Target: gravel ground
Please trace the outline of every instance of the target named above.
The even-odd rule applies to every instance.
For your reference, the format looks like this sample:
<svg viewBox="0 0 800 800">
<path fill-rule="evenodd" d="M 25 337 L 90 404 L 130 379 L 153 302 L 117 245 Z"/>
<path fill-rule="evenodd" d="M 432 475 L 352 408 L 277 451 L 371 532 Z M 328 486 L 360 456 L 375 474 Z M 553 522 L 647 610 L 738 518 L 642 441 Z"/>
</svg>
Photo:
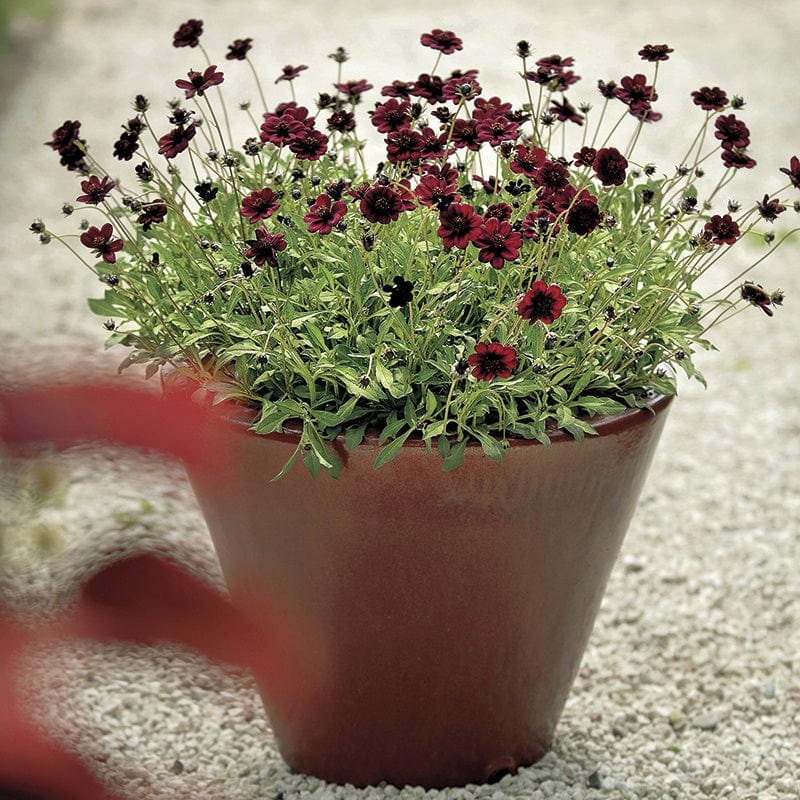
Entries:
<svg viewBox="0 0 800 800">
<path fill-rule="evenodd" d="M 719 352 L 700 359 L 711 388 L 682 387 L 551 752 L 540 763 L 494 785 L 426 793 L 435 798 L 800 798 L 800 581 L 800 503 L 798 395 L 800 323 L 794 310 L 800 290 L 796 245 L 776 253 L 762 282 L 786 290 L 787 306 L 772 320 L 754 309 L 717 332 Z M 800 8 L 793 0 L 708 2 L 673 0 L 664 16 L 633 0 L 579 1 L 554 9 L 531 3 L 484 4 L 443 0 L 433 11 L 419 0 L 372 9 L 354 0 L 284 4 L 237 1 L 64 0 L 52 25 L 14 28 L 17 61 L 0 108 L 0 145 L 7 177 L 0 185 L 1 365 L 4 375 L 79 368 L 103 372 L 114 368 L 121 354 L 102 354 L 103 331 L 82 301 L 96 286 L 59 247 L 39 247 L 26 230 L 33 217 L 57 218 L 62 201 L 74 198 L 74 177 L 59 173 L 53 153 L 40 145 L 63 119 L 80 118 L 91 141 L 112 143 L 136 93 L 169 98 L 169 85 L 187 68 L 187 53 L 169 47 L 172 30 L 187 17 L 205 18 L 209 52 L 221 53 L 233 37 L 253 36 L 269 77 L 285 63 L 309 63 L 320 86 L 332 65 L 324 56 L 341 43 L 352 52 L 352 77 L 369 77 L 376 84 L 424 70 L 424 56 L 408 65 L 408 47 L 422 31 L 437 26 L 456 30 L 468 46 L 453 66 L 490 65 L 482 74 L 489 90 L 509 95 L 516 39 L 529 38 L 541 53 L 575 54 L 585 79 L 572 96 L 594 98 L 592 82 L 641 68 L 635 53 L 643 43 L 668 42 L 676 51 L 662 72 L 662 97 L 715 83 L 743 96 L 765 187 L 748 173 L 741 199 L 749 202 L 778 183 L 775 170 L 800 150 L 796 45 Z M 419 789 L 337 787 L 290 772 L 278 756 L 252 683 L 194 656 L 167 648 L 63 647 L 39 656 L 29 678 L 46 701 L 48 724 L 118 790 L 133 797 L 256 798 L 413 798 L 426 794 Z M 3 565 L 6 602 L 21 611 L 53 609 L 99 562 L 141 546 L 169 551 L 216 583 L 220 577 L 206 529 L 180 468 L 151 456 L 82 447 L 57 456 L 23 480 L 50 486 L 44 506 L 8 506 Z M 669 112 L 650 137 L 654 154 L 667 153 L 684 120 Z"/>
</svg>

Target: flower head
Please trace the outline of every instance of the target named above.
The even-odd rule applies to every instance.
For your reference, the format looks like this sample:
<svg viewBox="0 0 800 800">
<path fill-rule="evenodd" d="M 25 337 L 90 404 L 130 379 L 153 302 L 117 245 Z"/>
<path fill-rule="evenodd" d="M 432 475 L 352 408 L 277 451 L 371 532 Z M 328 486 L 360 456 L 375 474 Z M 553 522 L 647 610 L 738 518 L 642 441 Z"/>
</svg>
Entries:
<svg viewBox="0 0 800 800">
<path fill-rule="evenodd" d="M 276 84 L 282 81 L 293 81 L 304 70 L 308 69 L 307 65 L 302 64 L 297 66 L 288 65 L 284 66 L 281 73 L 275 81 Z"/>
<path fill-rule="evenodd" d="M 327 194 L 319 194 L 303 219 L 308 225 L 309 231 L 318 233 L 322 235 L 329 234 L 333 229 L 344 217 L 347 209 L 345 203 L 339 199 L 335 201 Z"/>
<path fill-rule="evenodd" d="M 557 283 L 548 285 L 544 280 L 535 280 L 516 308 L 521 318 L 529 320 L 530 325 L 538 321 L 548 325 L 552 323 L 560 316 L 567 300 Z"/>
<path fill-rule="evenodd" d="M 464 249 L 478 238 L 483 221 L 481 217 L 469 203 L 451 203 L 440 215 L 440 223 L 437 233 L 442 240 L 443 245 L 447 250 L 453 247 Z"/>
<path fill-rule="evenodd" d="M 252 38 L 246 38 L 244 39 L 235 39 L 228 47 L 229 52 L 225 55 L 227 60 L 245 60 L 252 47 Z"/>
<path fill-rule="evenodd" d="M 780 168 L 780 171 L 788 176 L 792 185 L 796 188 L 800 188 L 800 158 L 793 156 L 790 161 L 790 164 L 788 168 L 784 167 Z"/>
<path fill-rule="evenodd" d="M 251 192 L 243 198 L 240 210 L 241 215 L 245 217 L 253 224 L 266 220 L 279 208 L 279 197 L 271 188 L 267 187 L 259 190 L 255 190 Z"/>
<path fill-rule="evenodd" d="M 266 263 L 273 267 L 277 267 L 277 253 L 284 250 L 287 245 L 283 233 L 271 234 L 264 227 L 260 227 L 255 230 L 255 238 L 246 242 L 249 246 L 245 252 L 246 257 L 252 259 L 256 265 L 262 266 Z"/>
<path fill-rule="evenodd" d="M 196 133 L 196 126 L 193 122 L 186 126 L 178 126 L 158 139 L 159 148 L 158 152 L 169 159 L 175 158 L 180 153 L 187 149 L 189 143 L 194 137 Z"/>
<path fill-rule="evenodd" d="M 142 225 L 142 230 L 149 231 L 153 224 L 162 223 L 166 216 L 168 211 L 166 204 L 160 198 L 155 200 L 148 202 L 142 206 L 142 212 L 136 221 Z"/>
<path fill-rule="evenodd" d="M 674 50 L 665 44 L 655 45 L 647 44 L 638 53 L 642 60 L 650 62 L 665 61 L 669 59 L 669 55 Z"/>
<path fill-rule="evenodd" d="M 173 37 L 173 46 L 177 48 L 184 47 L 197 47 L 199 43 L 199 39 L 203 31 L 203 21 L 198 19 L 190 19 L 179 26 Z"/>
<path fill-rule="evenodd" d="M 445 31 L 437 28 L 429 32 L 421 35 L 420 40 L 422 45 L 438 51 L 444 54 L 450 54 L 463 48 L 463 41 L 451 31 Z"/>
<path fill-rule="evenodd" d="M 704 110 L 713 111 L 718 111 L 724 108 L 729 102 L 726 94 L 720 87 L 704 87 L 691 93 L 694 103 Z"/>
<path fill-rule="evenodd" d="M 188 80 L 182 79 L 175 80 L 175 86 L 184 90 L 186 98 L 189 99 L 195 96 L 203 96 L 208 89 L 223 82 L 225 75 L 221 72 L 217 71 L 216 65 L 210 65 L 202 73 L 192 70 L 188 71 Z"/>
<path fill-rule="evenodd" d="M 598 150 L 592 165 L 597 176 L 604 186 L 615 185 L 619 186 L 624 182 L 628 165 L 627 159 L 614 147 L 609 147 Z"/>
<path fill-rule="evenodd" d="M 488 381 L 497 378 L 509 378 L 519 364 L 516 352 L 513 346 L 505 346 L 495 341 L 490 343 L 480 342 L 475 346 L 474 351 L 467 360 L 468 366 L 472 367 L 472 374 L 476 379 Z"/>
<path fill-rule="evenodd" d="M 746 148 L 750 143 L 750 133 L 746 124 L 731 114 L 718 116 L 715 120 L 715 137 L 721 141 L 721 145 L 724 149 L 729 150 L 735 148 Z"/>
<path fill-rule="evenodd" d="M 395 276 L 391 285 L 386 285 L 382 288 L 389 293 L 389 305 L 396 308 L 405 306 L 412 301 L 413 293 L 413 282 L 405 280 L 402 276 Z"/>
<path fill-rule="evenodd" d="M 105 199 L 116 185 L 109 177 L 105 176 L 101 179 L 96 176 L 90 176 L 88 179 L 81 182 L 81 188 L 84 193 L 76 198 L 77 202 L 97 205 Z"/>
<path fill-rule="evenodd" d="M 116 263 L 116 253 L 123 249 L 123 240 L 113 238 L 113 228 L 111 223 L 106 223 L 100 228 L 95 226 L 91 226 L 81 234 L 80 238 L 81 244 L 90 249 L 94 250 L 97 257 L 101 257 L 107 263 Z"/>
<path fill-rule="evenodd" d="M 713 215 L 709 221 L 704 225 L 704 234 L 708 240 L 715 244 L 732 244 L 739 238 L 740 232 L 738 224 L 733 220 L 729 214 L 723 215 Z"/>
<path fill-rule="evenodd" d="M 367 189 L 360 200 L 360 211 L 368 221 L 375 223 L 386 224 L 397 220 L 399 216 L 405 209 L 401 194 L 392 187 L 378 184 Z"/>
<path fill-rule="evenodd" d="M 521 234 L 513 230 L 512 226 L 506 221 L 502 221 L 496 217 L 492 216 L 485 220 L 472 242 L 480 251 L 479 256 L 480 261 L 487 262 L 496 269 L 502 268 L 505 262 L 516 259 L 519 255 L 519 249 L 523 243 Z"/>
</svg>

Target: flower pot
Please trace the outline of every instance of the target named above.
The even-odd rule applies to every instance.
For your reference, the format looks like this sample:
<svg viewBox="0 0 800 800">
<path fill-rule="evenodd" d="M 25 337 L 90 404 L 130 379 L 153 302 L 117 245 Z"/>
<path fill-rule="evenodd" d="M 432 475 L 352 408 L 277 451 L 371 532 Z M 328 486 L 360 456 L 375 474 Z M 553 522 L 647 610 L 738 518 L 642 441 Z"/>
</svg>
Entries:
<svg viewBox="0 0 800 800">
<path fill-rule="evenodd" d="M 550 447 L 513 439 L 503 462 L 489 461 L 478 446 L 468 447 L 462 467 L 443 473 L 440 459 L 409 439 L 397 458 L 376 471 L 372 466 L 380 446 L 370 437 L 351 454 L 335 443 L 344 464 L 339 481 L 322 474 L 315 480 L 299 465 L 278 482 L 271 481 L 298 445 L 297 435 L 254 435 L 245 424 L 253 415 L 234 405 L 221 414 L 174 388 L 162 399 L 129 388 L 77 385 L 0 391 L 0 439 L 13 446 L 45 441 L 64 446 L 91 438 L 160 449 L 183 459 L 209 526 L 232 597 L 255 629 L 252 652 L 270 654 L 269 661 L 250 659 L 281 750 L 290 766 L 333 782 L 362 786 L 382 782 L 436 787 L 490 781 L 540 758 L 548 750 L 665 420 L 670 398 L 596 422 L 597 434 L 580 443 L 557 431 Z"/>
<path fill-rule="evenodd" d="M 468 447 L 463 465 L 450 473 L 420 443 L 408 442 L 395 460 L 375 471 L 378 443 L 369 439 L 353 452 L 338 451 L 344 463 L 339 481 L 322 474 L 316 480 L 300 465 L 279 481 L 271 482 L 296 447 L 297 437 L 283 435 L 258 436 L 237 423 L 222 466 L 213 472 L 188 469 L 233 598 L 246 605 L 276 604 L 302 628 L 313 627 L 316 640 L 303 665 L 303 692 L 296 697 L 275 697 L 267 675 L 257 675 L 281 753 L 294 769 L 335 782 L 362 786 L 382 782 L 438 787 L 490 781 L 540 758 L 549 748 L 665 420 L 669 400 L 661 398 L 648 409 L 630 410 L 597 423 L 598 434 L 581 443 L 557 433 L 549 449 L 536 442 L 513 441 L 503 462 L 488 461 L 479 447 Z"/>
</svg>

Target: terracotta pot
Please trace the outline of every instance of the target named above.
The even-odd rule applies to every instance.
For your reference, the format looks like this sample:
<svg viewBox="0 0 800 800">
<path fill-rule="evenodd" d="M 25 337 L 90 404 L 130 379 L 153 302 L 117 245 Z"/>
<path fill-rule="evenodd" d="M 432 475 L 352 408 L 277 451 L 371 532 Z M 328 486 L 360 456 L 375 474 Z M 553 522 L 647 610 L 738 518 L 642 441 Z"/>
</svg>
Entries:
<svg viewBox="0 0 800 800">
<path fill-rule="evenodd" d="M 300 464 L 279 482 L 270 482 L 297 446 L 294 436 L 255 436 L 242 424 L 228 447 L 227 463 L 213 474 L 188 469 L 233 598 L 253 607 L 266 592 L 299 626 L 314 626 L 315 648 L 305 655 L 303 695 L 283 699 L 272 695 L 268 677 L 257 675 L 281 752 L 292 768 L 335 782 L 361 786 L 383 782 L 438 787 L 490 781 L 540 758 L 549 748 L 665 420 L 669 399 L 658 399 L 650 410 L 631 410 L 597 424 L 598 434 L 580 443 L 558 434 L 550 448 L 524 441 L 514 442 L 502 464 L 486 459 L 479 447 L 468 447 L 463 467 L 442 473 L 440 458 L 414 443 L 407 444 L 395 460 L 374 471 L 377 443 L 369 440 L 350 454 L 339 450 L 345 463 L 338 481 L 321 474 L 315 481 Z"/>
<path fill-rule="evenodd" d="M 351 454 L 338 448 L 345 464 L 338 482 L 323 474 L 314 480 L 300 464 L 279 482 L 270 482 L 296 447 L 298 437 L 249 433 L 241 408 L 228 409 L 224 416 L 175 389 L 163 399 L 122 386 L 63 385 L 0 391 L 0 439 L 14 446 L 46 441 L 64 446 L 90 438 L 158 448 L 184 460 L 209 526 L 232 597 L 247 614 L 257 614 L 253 651 L 271 653 L 271 661 L 253 666 L 281 751 L 291 767 L 331 781 L 361 786 L 383 782 L 439 787 L 492 780 L 538 759 L 546 752 L 581 659 L 605 586 L 635 506 L 666 417 L 669 399 L 654 400 L 651 410 L 632 410 L 596 423 L 598 434 L 579 444 L 566 434 L 555 435 L 551 447 L 515 440 L 502 463 L 487 460 L 478 446 L 468 448 L 463 466 L 452 472 L 441 472 L 441 459 L 410 441 L 396 459 L 375 472 L 377 442 L 369 439 Z M 280 682 L 290 666 L 297 680 Z"/>
</svg>

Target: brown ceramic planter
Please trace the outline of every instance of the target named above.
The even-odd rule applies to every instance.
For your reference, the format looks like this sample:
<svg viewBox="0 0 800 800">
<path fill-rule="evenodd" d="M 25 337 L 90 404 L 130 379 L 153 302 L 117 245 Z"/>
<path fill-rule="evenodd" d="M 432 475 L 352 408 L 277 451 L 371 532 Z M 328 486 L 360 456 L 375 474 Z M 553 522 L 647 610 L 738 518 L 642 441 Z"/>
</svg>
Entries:
<svg viewBox="0 0 800 800">
<path fill-rule="evenodd" d="M 469 447 L 462 468 L 442 473 L 441 459 L 410 443 L 395 460 L 375 472 L 376 442 L 368 442 L 343 457 L 345 464 L 338 482 L 323 474 L 314 481 L 301 465 L 279 482 L 269 482 L 293 451 L 297 440 L 289 436 L 257 436 L 240 425 L 223 468 L 213 475 L 189 471 L 233 597 L 252 607 L 268 597 L 300 625 L 314 625 L 317 646 L 304 665 L 303 695 L 287 699 L 272 697 L 268 678 L 261 679 L 262 691 L 282 754 L 293 768 L 335 782 L 360 786 L 382 782 L 438 787 L 486 781 L 536 761 L 546 752 L 580 662 L 598 607 L 665 421 L 669 401 L 661 398 L 652 405 L 656 413 L 635 409 L 597 424 L 599 435 L 578 443 L 568 436 L 556 436 L 550 449 L 531 442 L 514 442 L 502 464 L 486 460 L 479 447 Z"/>
<path fill-rule="evenodd" d="M 340 449 L 345 464 L 338 482 L 323 474 L 315 480 L 299 464 L 280 482 L 270 482 L 296 447 L 296 436 L 257 436 L 231 411 L 223 422 L 210 409 L 173 390 L 165 401 L 121 387 L 79 386 L 0 391 L 0 438 L 12 445 L 46 440 L 64 446 L 90 437 L 160 449 L 184 459 L 212 535 L 231 594 L 248 613 L 259 612 L 258 635 L 275 660 L 254 667 L 282 754 L 293 768 L 339 783 L 444 786 L 486 781 L 535 761 L 546 752 L 579 665 L 604 590 L 665 421 L 669 399 L 655 400 L 652 410 L 632 410 L 597 423 L 598 434 L 579 444 L 566 434 L 556 435 L 550 448 L 522 440 L 512 443 L 502 464 L 487 460 L 478 446 L 468 448 L 463 467 L 444 474 L 439 457 L 410 442 L 396 459 L 375 472 L 376 442 L 369 440 L 349 455 Z M 302 691 L 287 691 L 274 676 L 293 666 Z"/>
</svg>

